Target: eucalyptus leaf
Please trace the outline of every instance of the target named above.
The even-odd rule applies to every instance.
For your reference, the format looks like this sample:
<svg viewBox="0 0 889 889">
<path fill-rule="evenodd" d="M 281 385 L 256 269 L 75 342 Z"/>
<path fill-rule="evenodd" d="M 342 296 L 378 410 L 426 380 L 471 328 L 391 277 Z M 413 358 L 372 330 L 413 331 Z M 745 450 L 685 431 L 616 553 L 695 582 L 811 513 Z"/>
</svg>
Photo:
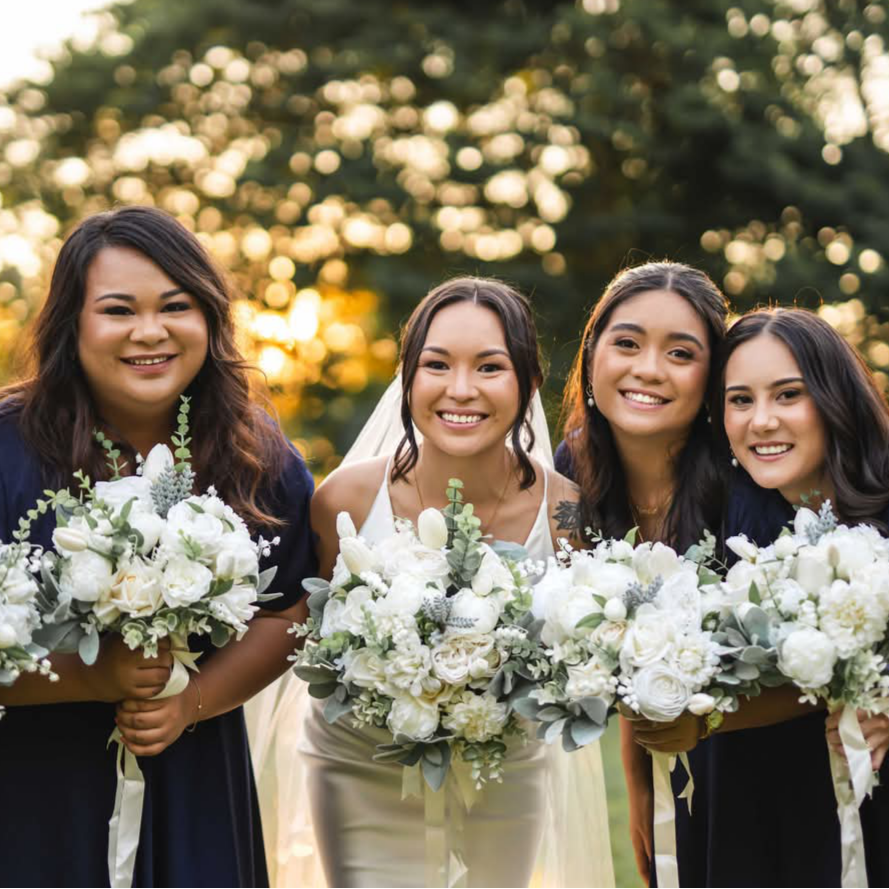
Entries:
<svg viewBox="0 0 889 889">
<path fill-rule="evenodd" d="M 218 623 L 213 625 L 210 634 L 212 643 L 215 647 L 220 648 L 226 645 L 231 637 L 232 633 L 231 627 Z"/>
<path fill-rule="evenodd" d="M 521 562 L 528 558 L 527 550 L 522 546 L 516 543 L 507 541 L 496 540 L 491 543 L 491 548 L 497 556 L 515 562 Z"/>
<path fill-rule="evenodd" d="M 397 761 L 401 764 L 407 767 L 415 765 L 420 761 L 424 753 L 425 745 L 416 742 L 413 746 L 406 746 L 404 755 Z"/>
<path fill-rule="evenodd" d="M 330 668 L 324 666 L 308 665 L 297 665 L 292 668 L 295 675 L 306 682 L 313 683 L 325 683 L 336 682 L 337 676 L 336 672 Z"/>
<path fill-rule="evenodd" d="M 595 722 L 589 719 L 579 717 L 572 720 L 570 724 L 570 733 L 572 740 L 576 743 L 578 747 L 582 747 L 598 739 L 604 731 L 604 724 Z"/>
<path fill-rule="evenodd" d="M 421 760 L 421 768 L 424 779 L 431 789 L 436 792 L 440 790 L 447 776 L 448 766 L 445 764 L 436 765 L 429 760 L 428 756 L 424 756 Z"/>
<path fill-rule="evenodd" d="M 335 691 L 337 686 L 337 682 L 329 682 L 327 683 L 319 682 L 317 683 L 310 683 L 308 687 L 308 692 L 310 696 L 319 699 L 329 698 Z"/>
<path fill-rule="evenodd" d="M 547 744 L 551 744 L 559 737 L 567 722 L 567 717 L 564 717 L 549 724 L 546 728 L 544 736 L 544 739 Z"/>
<path fill-rule="evenodd" d="M 80 638 L 78 645 L 78 653 L 83 663 L 89 666 L 95 663 L 99 650 L 99 635 L 94 626 Z"/>
<path fill-rule="evenodd" d="M 326 721 L 330 724 L 334 723 L 343 716 L 352 711 L 352 701 L 349 699 L 343 701 L 338 698 L 337 694 L 333 694 L 328 697 L 323 708 L 323 714 Z"/>
<path fill-rule="evenodd" d="M 588 720 L 602 727 L 607 723 L 608 704 L 601 698 L 590 696 L 581 699 L 577 702 Z"/>
<path fill-rule="evenodd" d="M 537 712 L 537 719 L 544 722 L 553 722 L 561 719 L 565 717 L 565 711 L 560 707 L 552 705 L 545 705 Z"/>
<path fill-rule="evenodd" d="M 258 577 L 257 590 L 257 594 L 263 594 L 269 587 L 277 573 L 277 566 L 272 566 L 259 573 Z"/>
<path fill-rule="evenodd" d="M 514 710 L 521 715 L 533 721 L 538 721 L 538 713 L 543 707 L 534 699 L 526 695 L 514 699 L 510 698 Z"/>
</svg>

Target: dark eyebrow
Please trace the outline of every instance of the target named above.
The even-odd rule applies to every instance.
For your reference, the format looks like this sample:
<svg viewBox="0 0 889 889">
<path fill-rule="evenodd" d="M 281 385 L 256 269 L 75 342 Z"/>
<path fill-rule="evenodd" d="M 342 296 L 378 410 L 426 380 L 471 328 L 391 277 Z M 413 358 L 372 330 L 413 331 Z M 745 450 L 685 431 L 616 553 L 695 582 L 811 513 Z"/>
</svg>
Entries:
<svg viewBox="0 0 889 889">
<path fill-rule="evenodd" d="M 668 334 L 668 339 L 672 340 L 689 341 L 694 343 L 702 350 L 704 350 L 704 346 L 699 339 L 690 333 L 677 331 Z M 612 331 L 621 330 L 626 330 L 645 335 L 646 331 L 643 327 L 637 324 L 629 322 L 615 323 L 611 328 Z"/>
<path fill-rule="evenodd" d="M 481 358 L 489 357 L 493 355 L 502 355 L 508 358 L 510 354 L 505 350 L 497 348 L 492 349 L 485 350 L 475 355 L 476 359 Z M 422 351 L 431 351 L 441 355 L 450 356 L 451 353 L 447 350 L 441 347 L 433 346 L 424 346 Z"/>
<path fill-rule="evenodd" d="M 770 384 L 769 388 L 774 389 L 792 383 L 805 383 L 804 379 L 801 377 L 789 377 L 787 378 L 780 379 Z M 726 387 L 725 391 L 727 392 L 739 390 L 749 390 L 751 387 L 747 385 L 737 385 Z"/>
<path fill-rule="evenodd" d="M 130 294 L 119 292 L 112 292 L 104 294 L 96 299 L 95 302 L 111 299 L 116 299 L 131 302 L 135 302 L 135 297 Z M 161 299 L 166 299 L 186 292 L 185 289 L 180 287 L 159 294 Z"/>
</svg>

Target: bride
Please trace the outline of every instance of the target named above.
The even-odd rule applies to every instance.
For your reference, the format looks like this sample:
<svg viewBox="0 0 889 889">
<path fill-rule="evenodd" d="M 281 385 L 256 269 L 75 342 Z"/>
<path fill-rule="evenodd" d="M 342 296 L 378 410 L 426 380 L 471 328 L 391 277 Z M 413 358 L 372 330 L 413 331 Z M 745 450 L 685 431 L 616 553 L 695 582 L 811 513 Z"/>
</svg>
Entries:
<svg viewBox="0 0 889 889">
<path fill-rule="evenodd" d="M 573 534 L 578 496 L 574 485 L 552 469 L 545 422 L 536 436 L 531 421 L 542 377 L 535 328 L 528 303 L 514 289 L 490 279 L 456 278 L 434 289 L 416 308 L 403 331 L 400 388 L 390 389 L 343 465 L 320 486 L 311 504 L 322 577 L 331 577 L 338 549 L 336 515 L 347 510 L 366 541 L 375 542 L 393 534 L 395 516 L 415 521 L 424 508 L 446 506 L 447 479 L 459 477 L 485 533 L 494 539 L 522 542 L 531 558 L 541 561 L 553 555 L 555 540 Z M 489 782 L 464 816 L 464 886 L 526 886 L 531 881 L 565 885 L 613 885 L 599 745 L 568 756 L 533 739 L 510 744 L 502 783 Z M 307 708 L 298 750 L 304 767 L 314 831 L 313 846 L 331 886 L 422 886 L 426 881 L 424 805 L 420 797 L 402 798 L 402 768 L 372 760 L 375 745 L 389 740 L 383 730 L 354 727 L 347 718 L 329 725 L 315 700 Z M 278 788 L 277 835 L 291 846 L 272 850 L 280 869 L 292 849 Z"/>
</svg>

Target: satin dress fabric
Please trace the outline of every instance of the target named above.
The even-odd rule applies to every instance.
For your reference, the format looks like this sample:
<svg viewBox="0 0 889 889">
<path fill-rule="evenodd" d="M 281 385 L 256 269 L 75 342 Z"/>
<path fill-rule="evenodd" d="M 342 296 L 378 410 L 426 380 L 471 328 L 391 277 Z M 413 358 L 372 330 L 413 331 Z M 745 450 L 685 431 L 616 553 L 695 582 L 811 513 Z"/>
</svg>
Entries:
<svg viewBox="0 0 889 889">
<path fill-rule="evenodd" d="M 425 885 L 424 802 L 418 795 L 402 799 L 403 766 L 373 761 L 375 745 L 392 741 L 384 729 L 357 728 L 346 719 L 328 725 L 318 702 L 311 703 L 299 749 L 306 763 L 315 837 L 330 887 L 412 887 Z M 512 745 L 507 755 L 502 782 L 488 781 L 465 818 L 464 835 L 468 885 L 481 887 L 528 886 L 542 836 L 546 789 L 546 759 L 544 745 L 536 740 Z M 388 471 L 359 535 L 372 544 L 394 534 L 394 519 L 387 485 Z M 554 554 L 550 535 L 546 490 L 525 547 L 531 559 L 544 560 Z"/>
</svg>

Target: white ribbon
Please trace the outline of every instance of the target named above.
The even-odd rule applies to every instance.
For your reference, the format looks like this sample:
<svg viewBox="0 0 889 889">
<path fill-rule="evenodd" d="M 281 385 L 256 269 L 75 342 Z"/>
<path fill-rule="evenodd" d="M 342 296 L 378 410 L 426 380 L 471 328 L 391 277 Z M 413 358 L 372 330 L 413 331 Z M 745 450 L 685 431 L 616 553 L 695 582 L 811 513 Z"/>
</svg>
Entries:
<svg viewBox="0 0 889 889">
<path fill-rule="evenodd" d="M 841 886 L 845 889 L 868 886 L 866 869 L 864 843 L 859 809 L 866 796 L 871 794 L 874 787 L 874 774 L 872 768 L 870 751 L 863 736 L 855 707 L 846 706 L 839 721 L 839 733 L 846 759 L 829 747 L 829 757 L 841 831 L 842 869 Z"/>
<path fill-rule="evenodd" d="M 677 755 L 652 752 L 652 768 L 654 791 L 654 844 L 655 862 L 658 884 L 663 889 L 679 889 L 679 879 L 676 842 L 675 805 L 670 776 L 676 765 Z M 681 753 L 679 758 L 688 775 L 688 782 L 679 796 L 687 802 L 689 813 L 691 813 L 694 784 L 687 754 Z"/>
<path fill-rule="evenodd" d="M 137 759 L 123 744 L 120 732 L 116 727 L 109 739 L 109 743 L 118 742 L 116 765 L 117 773 L 117 785 L 114 809 L 109 824 L 108 861 L 110 886 L 115 889 L 132 887 L 136 856 L 138 851 L 144 797 L 145 781 Z M 198 656 L 188 650 L 185 639 L 172 637 L 173 668 L 164 689 L 151 699 L 158 700 L 182 693 L 189 684 L 189 669 L 197 671 L 195 661 Z"/>
</svg>

